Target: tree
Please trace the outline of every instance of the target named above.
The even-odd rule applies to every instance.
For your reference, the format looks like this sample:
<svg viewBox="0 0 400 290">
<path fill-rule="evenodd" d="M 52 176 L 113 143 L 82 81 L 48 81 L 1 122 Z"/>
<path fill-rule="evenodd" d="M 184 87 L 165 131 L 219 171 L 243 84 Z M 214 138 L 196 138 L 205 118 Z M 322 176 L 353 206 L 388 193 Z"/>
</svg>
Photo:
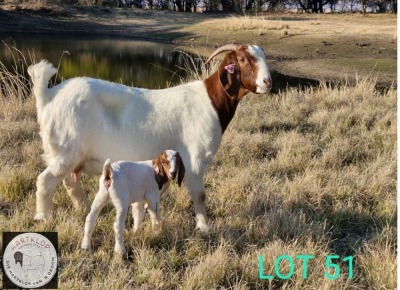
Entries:
<svg viewBox="0 0 400 290">
<path fill-rule="evenodd" d="M 235 8 L 234 1 L 232 0 L 220 0 L 222 6 L 222 10 L 225 12 L 237 12 Z"/>
<path fill-rule="evenodd" d="M 156 9 L 164 10 L 168 10 L 170 7 L 170 1 L 168 0 L 158 0 L 154 2 Z"/>
<path fill-rule="evenodd" d="M 362 10 L 364 16 L 366 13 L 367 5 L 367 3 L 368 5 L 367 0 L 361 0 L 361 4 L 360 2 Z"/>
<path fill-rule="evenodd" d="M 152 10 L 154 7 L 154 0 L 147 0 L 148 7 Z"/>
<path fill-rule="evenodd" d="M 397 13 L 397 0 L 393 0 L 391 1 L 392 7 L 391 6 L 392 13 L 398 14 Z"/>
<path fill-rule="evenodd" d="M 297 0 L 297 2 L 299 5 L 303 10 L 303 11 L 308 12 L 318 13 L 318 12 L 322 13 L 323 11 L 323 7 L 329 3 L 329 0 Z"/>
<path fill-rule="evenodd" d="M 208 11 L 216 11 L 220 10 L 220 4 L 219 0 L 205 0 L 204 2 L 205 6 L 205 10 Z"/>
</svg>

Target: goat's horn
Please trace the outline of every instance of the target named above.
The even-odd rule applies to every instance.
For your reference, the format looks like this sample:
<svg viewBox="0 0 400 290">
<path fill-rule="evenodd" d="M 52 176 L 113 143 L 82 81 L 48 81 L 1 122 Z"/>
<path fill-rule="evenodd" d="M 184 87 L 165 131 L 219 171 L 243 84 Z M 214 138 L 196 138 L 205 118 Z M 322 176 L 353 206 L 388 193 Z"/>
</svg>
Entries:
<svg viewBox="0 0 400 290">
<path fill-rule="evenodd" d="M 225 45 L 217 49 L 208 59 L 205 63 L 206 64 L 208 64 L 214 57 L 223 52 L 230 51 L 236 51 L 240 46 L 241 45 L 233 44 L 227 44 L 229 45 Z"/>
</svg>

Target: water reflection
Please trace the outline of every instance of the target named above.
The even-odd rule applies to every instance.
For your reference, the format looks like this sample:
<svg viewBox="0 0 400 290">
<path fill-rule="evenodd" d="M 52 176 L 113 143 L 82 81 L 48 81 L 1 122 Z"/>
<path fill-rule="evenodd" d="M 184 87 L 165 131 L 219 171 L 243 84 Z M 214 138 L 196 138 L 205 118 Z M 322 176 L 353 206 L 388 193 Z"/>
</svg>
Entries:
<svg viewBox="0 0 400 290">
<path fill-rule="evenodd" d="M 57 67 L 61 56 L 60 74 L 65 78 L 80 76 L 88 76 L 139 87 L 152 88 L 163 88 L 169 85 L 178 83 L 180 77 L 185 76 L 185 71 L 180 68 L 184 66 L 184 56 L 178 52 L 174 51 L 175 46 L 166 44 L 140 41 L 109 39 L 69 37 L 65 36 L 61 37 L 49 36 L 34 36 L 18 35 L 10 37 L 0 35 L 1 39 L 9 45 L 14 46 L 21 50 L 30 63 L 29 56 L 34 54 L 36 61 L 45 57 Z M 0 60 L 7 65 L 11 64 L 13 60 L 7 47 L 3 44 L 0 49 Z M 64 50 L 70 53 L 63 55 Z"/>
<path fill-rule="evenodd" d="M 185 77 L 186 72 L 181 68 L 185 66 L 185 55 L 175 50 L 175 45 L 142 41 L 94 38 L 71 36 L 37 35 L 32 36 L 17 34 L 12 37 L 0 34 L 0 39 L 6 42 L 9 47 L 0 44 L 0 59 L 6 66 L 11 67 L 13 59 L 9 49 L 14 46 L 23 52 L 29 63 L 31 54 L 38 61 L 43 58 L 48 60 L 56 66 L 60 63 L 60 75 L 66 78 L 78 76 L 88 76 L 125 84 L 131 86 L 154 89 L 168 87 L 179 83 L 179 77 Z M 276 72 L 271 72 L 273 81 L 272 93 L 277 93 L 290 87 L 297 87 L 304 88 L 318 85 L 319 81 L 287 76 Z M 64 50 L 70 53 L 63 55 Z"/>
</svg>

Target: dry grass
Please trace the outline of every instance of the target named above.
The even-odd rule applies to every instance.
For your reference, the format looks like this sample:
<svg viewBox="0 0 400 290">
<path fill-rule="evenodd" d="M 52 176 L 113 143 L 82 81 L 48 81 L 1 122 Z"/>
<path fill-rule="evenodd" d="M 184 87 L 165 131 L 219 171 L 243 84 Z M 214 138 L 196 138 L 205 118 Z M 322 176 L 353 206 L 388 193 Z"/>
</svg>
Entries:
<svg viewBox="0 0 400 290">
<path fill-rule="evenodd" d="M 5 66 L 1 61 L 0 64 L 0 106 L 3 108 L 0 113 L 0 118 L 4 119 L 8 121 L 19 119 L 25 117 L 24 110 L 26 109 L 27 105 L 25 98 L 30 95 L 30 87 L 29 82 L 25 76 L 26 75 L 27 61 L 24 55 L 16 48 L 5 44 L 11 59 L 13 59 L 12 68 L 10 69 Z M 30 61 L 32 61 L 31 57 Z"/>
<path fill-rule="evenodd" d="M 375 15 L 371 14 L 365 17 L 355 14 L 348 15 L 322 14 L 294 14 L 286 13 L 278 14 L 274 13 L 260 16 L 210 18 L 190 26 L 185 26 L 186 30 L 191 32 L 199 46 L 208 43 L 212 47 L 216 44 L 221 45 L 225 43 L 252 43 L 262 46 L 265 50 L 273 68 L 283 73 L 317 79 L 322 77 L 336 81 L 345 77 L 353 79 L 356 73 L 365 74 L 370 73 L 377 77 L 379 83 L 390 84 L 396 80 L 397 64 L 397 51 L 396 38 L 397 24 L 395 15 Z"/>
<path fill-rule="evenodd" d="M 55 218 L 46 223 L 33 222 L 35 203 L 35 178 L 44 167 L 40 159 L 41 147 L 34 112 L 19 108 L 32 108 L 35 101 L 17 91 L 0 96 L 1 105 L 11 101 L 18 105 L 0 107 L 0 228 L 7 231 L 57 231 L 59 235 L 59 288 L 64 289 L 328 289 L 394 289 L 396 285 L 396 128 L 396 89 L 391 89 L 384 93 L 375 92 L 373 80 L 361 79 L 354 85 L 344 84 L 335 88 L 324 86 L 304 91 L 292 89 L 277 95 L 253 95 L 245 98 L 225 135 L 220 149 L 206 177 L 207 209 L 212 225 L 210 234 L 201 234 L 195 231 L 192 205 L 185 189 L 174 185 L 162 198 L 163 228 L 161 232 L 153 232 L 147 218 L 144 228 L 136 234 L 132 234 L 132 218 L 128 217 L 125 240 L 131 256 L 127 262 L 113 256 L 113 228 L 114 211 L 111 206 L 103 209 L 93 239 L 93 253 L 79 253 L 79 243 L 83 235 L 84 215 L 75 213 L 64 189 L 60 187 L 55 198 Z M 300 264 L 296 262 L 295 274 L 288 280 L 261 281 L 258 276 L 258 255 L 264 255 L 264 274 L 273 274 L 273 261 L 282 254 L 290 255 L 311 254 L 317 257 L 309 263 L 307 280 L 302 280 Z M 347 280 L 347 263 L 340 263 L 343 272 L 335 282 L 325 278 L 325 257 L 330 254 L 354 257 L 354 279 Z M 97 177 L 84 177 L 84 187 L 92 200 L 97 184 Z M 282 265 L 281 273 L 288 273 L 287 265 Z M 10 76 L 1 72 L 2 82 Z"/>
<path fill-rule="evenodd" d="M 283 23 L 280 19 L 279 21 L 268 19 L 264 17 L 250 16 L 232 16 L 225 19 L 221 26 L 224 31 L 237 31 L 262 29 L 263 30 L 281 30 L 289 28 L 289 24 Z"/>
<path fill-rule="evenodd" d="M 341 36 L 370 35 L 384 35 L 391 40 L 397 29 L 395 18 L 390 15 L 383 17 L 370 14 L 367 18 L 355 15 L 309 15 L 274 14 L 263 16 L 231 16 L 219 19 L 215 19 L 205 20 L 201 25 L 211 24 L 214 29 L 226 31 L 237 31 L 241 32 L 251 30 L 274 31 L 287 30 L 291 30 L 297 35 L 302 35 L 306 37 L 322 37 L 325 39 L 330 39 L 340 34 Z"/>
</svg>

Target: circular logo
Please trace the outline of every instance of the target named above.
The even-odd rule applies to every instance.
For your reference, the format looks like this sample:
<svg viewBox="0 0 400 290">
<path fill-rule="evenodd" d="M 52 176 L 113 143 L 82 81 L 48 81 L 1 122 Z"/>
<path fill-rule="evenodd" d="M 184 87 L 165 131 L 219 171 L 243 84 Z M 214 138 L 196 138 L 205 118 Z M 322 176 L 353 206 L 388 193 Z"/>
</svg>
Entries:
<svg viewBox="0 0 400 290">
<path fill-rule="evenodd" d="M 12 283 L 22 288 L 29 288 L 27 289 L 37 288 L 45 285 L 52 280 L 57 271 L 57 253 L 55 248 L 48 238 L 38 233 L 24 233 L 18 235 L 11 240 L 5 249 L 3 257 L 3 265 L 5 273 Z"/>
</svg>

